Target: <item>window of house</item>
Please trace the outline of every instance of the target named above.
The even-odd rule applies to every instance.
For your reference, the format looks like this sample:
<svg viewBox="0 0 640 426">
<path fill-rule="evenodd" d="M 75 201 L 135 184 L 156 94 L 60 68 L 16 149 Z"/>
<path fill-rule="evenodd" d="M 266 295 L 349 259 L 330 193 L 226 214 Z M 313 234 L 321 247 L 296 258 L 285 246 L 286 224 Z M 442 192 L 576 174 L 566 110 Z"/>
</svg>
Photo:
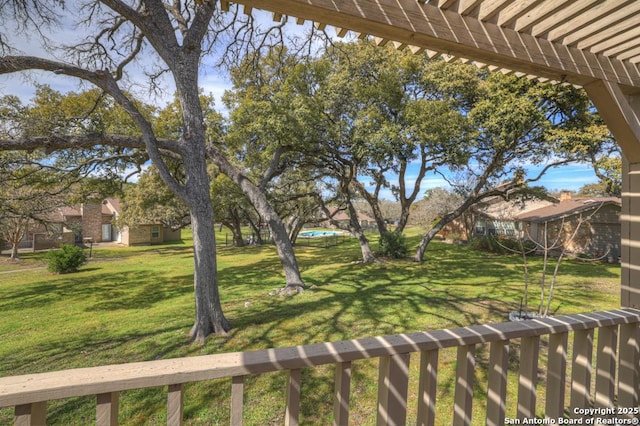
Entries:
<svg viewBox="0 0 640 426">
<path fill-rule="evenodd" d="M 151 229 L 151 237 L 154 238 L 159 238 L 160 234 L 160 227 L 158 226 L 152 226 Z"/>
</svg>

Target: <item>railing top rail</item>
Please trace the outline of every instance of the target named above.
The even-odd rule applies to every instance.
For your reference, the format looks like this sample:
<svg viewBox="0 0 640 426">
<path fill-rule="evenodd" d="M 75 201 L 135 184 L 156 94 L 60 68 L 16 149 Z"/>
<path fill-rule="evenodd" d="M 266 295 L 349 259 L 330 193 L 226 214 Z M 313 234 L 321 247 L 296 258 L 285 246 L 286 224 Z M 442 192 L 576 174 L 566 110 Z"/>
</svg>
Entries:
<svg viewBox="0 0 640 426">
<path fill-rule="evenodd" d="M 239 352 L 84 368 L 0 378 L 0 408 L 29 403 L 72 397 L 167 385 L 301 368 L 376 357 L 520 338 L 640 322 L 640 309 L 623 309 L 523 321 L 471 326 L 460 328 L 384 336 L 345 341 L 244 352 Z"/>
</svg>

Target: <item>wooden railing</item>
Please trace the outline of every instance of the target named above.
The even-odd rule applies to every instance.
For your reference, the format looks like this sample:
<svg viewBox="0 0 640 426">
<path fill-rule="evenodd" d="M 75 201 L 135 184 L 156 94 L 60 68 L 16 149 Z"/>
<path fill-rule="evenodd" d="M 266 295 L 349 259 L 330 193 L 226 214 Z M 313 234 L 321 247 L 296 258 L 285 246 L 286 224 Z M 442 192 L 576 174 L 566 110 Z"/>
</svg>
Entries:
<svg viewBox="0 0 640 426">
<path fill-rule="evenodd" d="M 15 406 L 15 425 L 39 425 L 45 423 L 47 401 L 78 396 L 97 395 L 96 424 L 101 425 L 117 425 L 119 392 L 132 389 L 167 386 L 167 424 L 178 425 L 182 423 L 184 387 L 186 383 L 222 378 L 231 378 L 231 425 L 241 425 L 243 414 L 244 376 L 286 370 L 288 374 L 285 420 L 286 425 L 298 424 L 300 403 L 301 369 L 335 363 L 334 424 L 346 425 L 349 419 L 350 401 L 351 363 L 362 359 L 379 358 L 378 402 L 377 424 L 400 425 L 406 422 L 410 353 L 420 353 L 420 370 L 417 415 L 417 425 L 435 425 L 438 354 L 441 349 L 457 347 L 454 425 L 470 425 L 473 402 L 473 386 L 476 345 L 489 344 L 486 425 L 505 425 L 505 400 L 507 391 L 508 349 L 510 340 L 520 339 L 517 418 L 533 418 L 536 413 L 536 397 L 541 337 L 548 335 L 545 417 L 557 420 L 565 415 L 565 383 L 569 383 L 567 354 L 572 352 L 569 402 L 571 417 L 583 407 L 624 407 L 629 418 L 634 416 L 631 408 L 638 407 L 640 383 L 640 310 L 621 309 L 611 311 L 426 332 L 413 333 L 303 346 L 95 367 L 0 378 L 0 408 Z M 598 330 L 595 369 L 595 384 L 592 380 L 594 330 Z M 573 349 L 568 351 L 569 333 L 573 334 Z"/>
</svg>

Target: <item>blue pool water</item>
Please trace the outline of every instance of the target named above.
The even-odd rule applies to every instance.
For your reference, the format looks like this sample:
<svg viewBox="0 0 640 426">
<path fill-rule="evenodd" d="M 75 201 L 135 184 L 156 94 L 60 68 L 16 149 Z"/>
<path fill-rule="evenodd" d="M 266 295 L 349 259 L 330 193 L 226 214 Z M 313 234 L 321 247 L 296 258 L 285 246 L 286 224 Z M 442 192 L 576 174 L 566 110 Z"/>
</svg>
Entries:
<svg viewBox="0 0 640 426">
<path fill-rule="evenodd" d="M 340 234 L 340 232 L 330 231 L 304 231 L 299 233 L 299 236 L 304 237 L 311 237 L 328 236 L 332 236 Z"/>
</svg>

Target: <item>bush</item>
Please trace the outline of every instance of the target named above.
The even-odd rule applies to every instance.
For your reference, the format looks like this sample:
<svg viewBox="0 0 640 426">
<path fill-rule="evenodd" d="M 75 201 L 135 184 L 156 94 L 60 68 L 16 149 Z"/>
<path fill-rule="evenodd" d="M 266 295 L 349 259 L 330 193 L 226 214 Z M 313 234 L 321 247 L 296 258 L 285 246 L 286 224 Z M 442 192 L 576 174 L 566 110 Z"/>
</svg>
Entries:
<svg viewBox="0 0 640 426">
<path fill-rule="evenodd" d="M 48 267 L 49 271 L 62 274 L 76 272 L 82 264 L 86 263 L 87 259 L 83 250 L 79 247 L 71 245 L 62 245 L 60 250 L 51 251 L 47 253 Z"/>
<path fill-rule="evenodd" d="M 379 242 L 381 255 L 389 257 L 398 259 L 407 257 L 408 252 L 408 248 L 405 237 L 403 234 L 392 232 L 387 232 L 382 234 Z"/>
</svg>

